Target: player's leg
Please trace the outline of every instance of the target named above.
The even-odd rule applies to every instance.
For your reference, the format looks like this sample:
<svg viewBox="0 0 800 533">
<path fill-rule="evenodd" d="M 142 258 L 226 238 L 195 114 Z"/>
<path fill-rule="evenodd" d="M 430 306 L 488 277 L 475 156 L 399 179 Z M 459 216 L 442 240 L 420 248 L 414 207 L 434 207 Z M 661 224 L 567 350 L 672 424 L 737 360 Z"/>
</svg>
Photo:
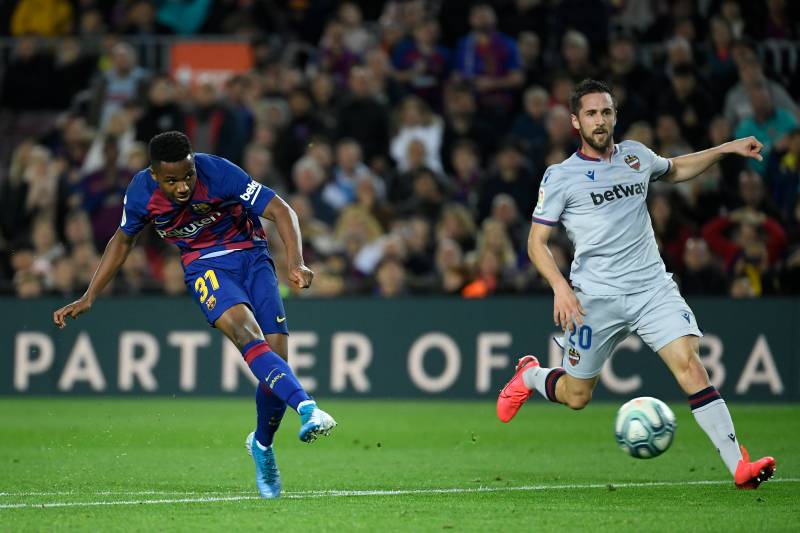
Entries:
<svg viewBox="0 0 800 533">
<path fill-rule="evenodd" d="M 288 331 L 285 321 L 285 315 L 280 297 L 274 272 L 271 268 L 266 269 L 251 257 L 264 258 L 264 254 L 259 251 L 246 252 L 246 257 L 248 276 L 244 283 L 256 320 L 273 352 L 288 362 Z M 258 443 L 265 447 L 271 446 L 285 413 L 287 404 L 271 391 L 265 384 L 260 382 L 256 390 L 256 401 L 257 421 L 255 437 Z"/>
<path fill-rule="evenodd" d="M 274 267 L 271 261 L 263 250 L 249 250 L 245 255 L 247 262 L 245 287 L 257 321 L 267 338 L 268 343 L 286 360 L 288 356 L 288 321 L 280 294 L 278 281 Z M 302 404 L 297 410 L 301 418 L 301 427 L 299 438 L 305 442 L 312 442 L 319 436 L 328 435 L 336 425 L 335 420 L 327 413 L 318 408 L 315 401 L 311 400 Z M 271 422 L 265 420 L 261 423 L 272 424 L 272 434 L 278 429 L 279 419 L 272 415 Z M 277 413 L 277 402 L 264 397 L 265 403 L 272 404 L 273 415 Z"/>
<path fill-rule="evenodd" d="M 311 401 L 310 397 L 302 387 L 286 361 L 274 352 L 272 348 L 266 341 L 253 313 L 247 305 L 239 304 L 229 307 L 213 324 L 228 337 L 241 352 L 249 367 L 260 383 L 265 384 L 270 391 L 295 410 L 299 409 L 301 403 Z"/>
<path fill-rule="evenodd" d="M 573 377 L 566 373 L 564 373 L 561 379 L 556 382 L 554 388 L 553 398 L 548 397 L 548 400 L 563 404 L 572 409 L 579 410 L 587 406 L 591 400 L 593 391 L 600 377 L 598 376 L 586 379 Z"/>
<path fill-rule="evenodd" d="M 306 441 L 308 410 L 319 411 L 299 382 L 284 359 L 275 353 L 263 335 L 261 329 L 249 307 L 244 304 L 237 304 L 225 311 L 214 323 L 237 347 L 259 382 L 256 395 L 257 411 L 257 432 L 251 432 L 247 437 L 245 445 L 254 462 L 256 471 L 256 485 L 262 498 L 279 498 L 282 488 L 281 476 L 276 462 L 272 439 L 285 410 L 287 403 L 301 415 L 301 439 Z M 274 426 L 270 428 L 271 415 L 279 415 Z M 277 343 L 282 344 L 278 337 Z"/>
<path fill-rule="evenodd" d="M 687 396 L 693 416 L 717 449 L 723 461 L 738 485 L 744 488 L 754 488 L 773 474 L 774 461 L 770 456 L 750 464 L 749 458 L 743 459 L 733 422 L 726 403 L 717 390 L 710 382 L 708 374 L 699 357 L 699 337 L 703 335 L 698 328 L 692 312 L 680 294 L 674 281 L 662 287 L 637 296 L 640 301 L 636 325 L 636 330 L 642 338 L 664 361 Z"/>
<path fill-rule="evenodd" d="M 273 351 L 286 361 L 288 361 L 288 334 L 282 333 L 265 333 L 266 340 L 273 349 Z"/>
<path fill-rule="evenodd" d="M 679 385 L 687 395 L 692 395 L 707 388 L 711 387 L 708 373 L 699 358 L 699 338 L 693 335 L 686 335 L 672 341 L 658 351 L 659 355 L 666 364 L 676 379 Z"/>
<path fill-rule="evenodd" d="M 277 465 L 273 444 L 274 436 L 286 411 L 287 404 L 271 391 L 264 382 L 259 382 L 256 387 L 256 430 L 248 435 L 245 444 L 247 449 L 254 461 L 256 469 L 256 483 L 261 496 L 267 498 L 276 498 L 280 496 L 282 485 L 281 475 Z M 287 361 L 286 336 L 280 334 L 266 335 L 267 343 L 272 347 L 274 352 Z"/>
<path fill-rule="evenodd" d="M 256 388 L 256 403 L 257 417 L 255 436 L 256 440 L 264 447 L 271 446 L 287 408 L 287 404 L 276 395 L 263 383 L 259 382 Z M 273 333 L 265 336 L 268 343 L 276 354 L 288 362 L 287 336 L 280 333 Z"/>
<path fill-rule="evenodd" d="M 737 486 L 748 489 L 757 488 L 760 483 L 770 478 L 775 471 L 775 460 L 767 456 L 751 463 L 746 450 L 739 444 L 733 422 L 726 403 L 714 386 L 710 384 L 707 372 L 699 358 L 699 342 L 696 336 L 683 336 L 671 342 L 657 352 L 667 365 L 686 394 L 695 420 L 708 436 L 718 451 L 727 468 L 734 477 Z"/>
<path fill-rule="evenodd" d="M 186 283 L 209 323 L 216 326 L 240 349 L 259 380 L 257 402 L 260 411 L 267 413 L 271 407 L 278 407 L 281 417 L 287 404 L 275 394 L 259 371 L 270 357 L 283 362 L 281 358 L 271 352 L 269 344 L 265 342 L 261 329 L 249 308 L 250 300 L 243 283 L 241 273 L 246 271 L 245 264 L 247 259 L 243 251 L 214 258 L 198 260 L 187 266 L 185 273 Z M 255 463 L 257 488 L 263 498 L 278 498 L 281 491 L 281 479 L 272 447 L 260 443 L 253 432 L 247 438 L 245 444 Z M 262 430 L 262 442 L 267 442 L 271 435 Z M 263 402 L 265 398 L 270 398 L 270 402 Z M 264 428 L 269 428 L 267 419 Z"/>
<path fill-rule="evenodd" d="M 285 360 L 275 353 L 265 339 L 261 328 L 252 311 L 252 300 L 246 286 L 247 280 L 241 278 L 249 276 L 248 253 L 241 251 L 214 258 L 196 260 L 185 268 L 185 281 L 189 289 L 194 292 L 195 299 L 209 323 L 224 333 L 242 353 L 253 374 L 277 396 L 296 410 L 301 402 L 309 402 L 310 398 L 300 385 Z"/>
<path fill-rule="evenodd" d="M 563 404 L 572 409 L 579 410 L 584 408 L 591 400 L 593 391 L 598 380 L 598 376 L 583 378 L 568 375 L 563 367 L 546 368 L 541 366 L 535 356 L 527 355 L 520 359 L 517 365 L 515 374 L 499 393 L 497 403 L 497 416 L 504 422 L 509 422 L 516 414 L 523 404 L 527 401 L 534 391 L 538 391 L 541 395 L 551 402 Z"/>
<path fill-rule="evenodd" d="M 564 350 L 562 366 L 551 368 L 542 367 L 534 356 L 526 356 L 520 359 L 513 377 L 500 392 L 497 403 L 497 415 L 504 422 L 509 422 L 533 392 L 537 391 L 551 402 L 563 404 L 573 409 L 583 409 L 590 401 L 604 363 L 611 355 L 615 346 L 629 334 L 623 321 L 617 316 L 618 308 L 613 297 L 593 296 L 575 292 L 586 313 L 583 325 L 565 333 L 562 346 Z"/>
</svg>

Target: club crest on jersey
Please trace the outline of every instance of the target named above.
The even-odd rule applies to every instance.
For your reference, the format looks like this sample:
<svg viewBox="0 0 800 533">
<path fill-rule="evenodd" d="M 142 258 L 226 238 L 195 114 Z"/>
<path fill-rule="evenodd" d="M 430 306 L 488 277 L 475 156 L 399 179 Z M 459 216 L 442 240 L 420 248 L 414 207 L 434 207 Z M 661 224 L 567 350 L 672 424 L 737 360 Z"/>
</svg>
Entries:
<svg viewBox="0 0 800 533">
<path fill-rule="evenodd" d="M 215 296 L 212 295 L 206 302 L 207 307 L 209 311 L 213 310 L 215 308 L 216 304 L 216 300 Z"/>
<path fill-rule="evenodd" d="M 208 213 L 211 209 L 211 205 L 207 203 L 195 203 L 191 205 L 191 210 L 195 213 L 201 215 Z"/>
<path fill-rule="evenodd" d="M 636 155 L 632 154 L 627 154 L 624 159 L 625 163 L 633 169 L 639 172 L 640 168 L 640 160 Z"/>
<path fill-rule="evenodd" d="M 581 358 L 581 354 L 574 348 L 570 347 L 568 351 L 568 359 L 571 366 L 576 366 L 579 362 Z"/>
</svg>

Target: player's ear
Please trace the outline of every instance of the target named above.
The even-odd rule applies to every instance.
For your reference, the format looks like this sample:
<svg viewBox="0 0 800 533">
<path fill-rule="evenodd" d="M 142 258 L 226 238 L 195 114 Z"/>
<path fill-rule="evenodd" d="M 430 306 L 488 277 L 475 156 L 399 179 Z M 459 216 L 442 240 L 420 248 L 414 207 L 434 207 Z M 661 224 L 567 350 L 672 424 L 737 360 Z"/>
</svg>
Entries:
<svg viewBox="0 0 800 533">
<path fill-rule="evenodd" d="M 155 166 L 156 165 L 151 164 L 149 167 L 150 172 L 153 179 L 157 181 L 158 180 L 157 176 L 157 172 Z"/>
<path fill-rule="evenodd" d="M 577 115 L 571 113 L 570 117 L 572 125 L 576 130 L 580 130 L 580 123 L 579 123 Z"/>
</svg>

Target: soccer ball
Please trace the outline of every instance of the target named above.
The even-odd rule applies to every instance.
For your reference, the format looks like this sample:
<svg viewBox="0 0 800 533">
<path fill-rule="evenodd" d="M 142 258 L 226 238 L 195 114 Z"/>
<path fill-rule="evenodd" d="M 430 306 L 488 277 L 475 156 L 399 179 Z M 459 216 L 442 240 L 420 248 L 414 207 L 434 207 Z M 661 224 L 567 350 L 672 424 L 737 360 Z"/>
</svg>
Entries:
<svg viewBox="0 0 800 533">
<path fill-rule="evenodd" d="M 643 459 L 652 458 L 660 455 L 669 448 L 673 440 L 676 427 L 676 422 L 674 414 L 664 402 L 652 397 L 639 397 L 631 400 L 621 406 L 617 413 L 615 424 L 615 436 L 619 447 L 633 457 Z"/>
</svg>

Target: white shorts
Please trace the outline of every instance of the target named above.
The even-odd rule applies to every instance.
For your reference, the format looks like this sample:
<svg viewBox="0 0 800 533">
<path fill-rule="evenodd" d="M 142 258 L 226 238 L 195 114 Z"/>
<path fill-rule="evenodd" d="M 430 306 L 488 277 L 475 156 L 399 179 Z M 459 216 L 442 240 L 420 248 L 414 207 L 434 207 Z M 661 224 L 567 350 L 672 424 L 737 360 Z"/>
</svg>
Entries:
<svg viewBox="0 0 800 533">
<path fill-rule="evenodd" d="M 567 330 L 563 339 L 564 354 L 562 365 L 568 374 L 577 378 L 587 379 L 599 375 L 605 362 L 611 355 L 615 347 L 632 333 L 636 333 L 655 353 L 674 340 L 687 335 L 702 337 L 691 309 L 680 294 L 675 282 L 670 280 L 665 284 L 640 293 L 625 295 L 604 296 L 588 295 L 576 289 L 575 293 L 586 313 L 583 318 L 584 324 L 571 333 Z"/>
</svg>

